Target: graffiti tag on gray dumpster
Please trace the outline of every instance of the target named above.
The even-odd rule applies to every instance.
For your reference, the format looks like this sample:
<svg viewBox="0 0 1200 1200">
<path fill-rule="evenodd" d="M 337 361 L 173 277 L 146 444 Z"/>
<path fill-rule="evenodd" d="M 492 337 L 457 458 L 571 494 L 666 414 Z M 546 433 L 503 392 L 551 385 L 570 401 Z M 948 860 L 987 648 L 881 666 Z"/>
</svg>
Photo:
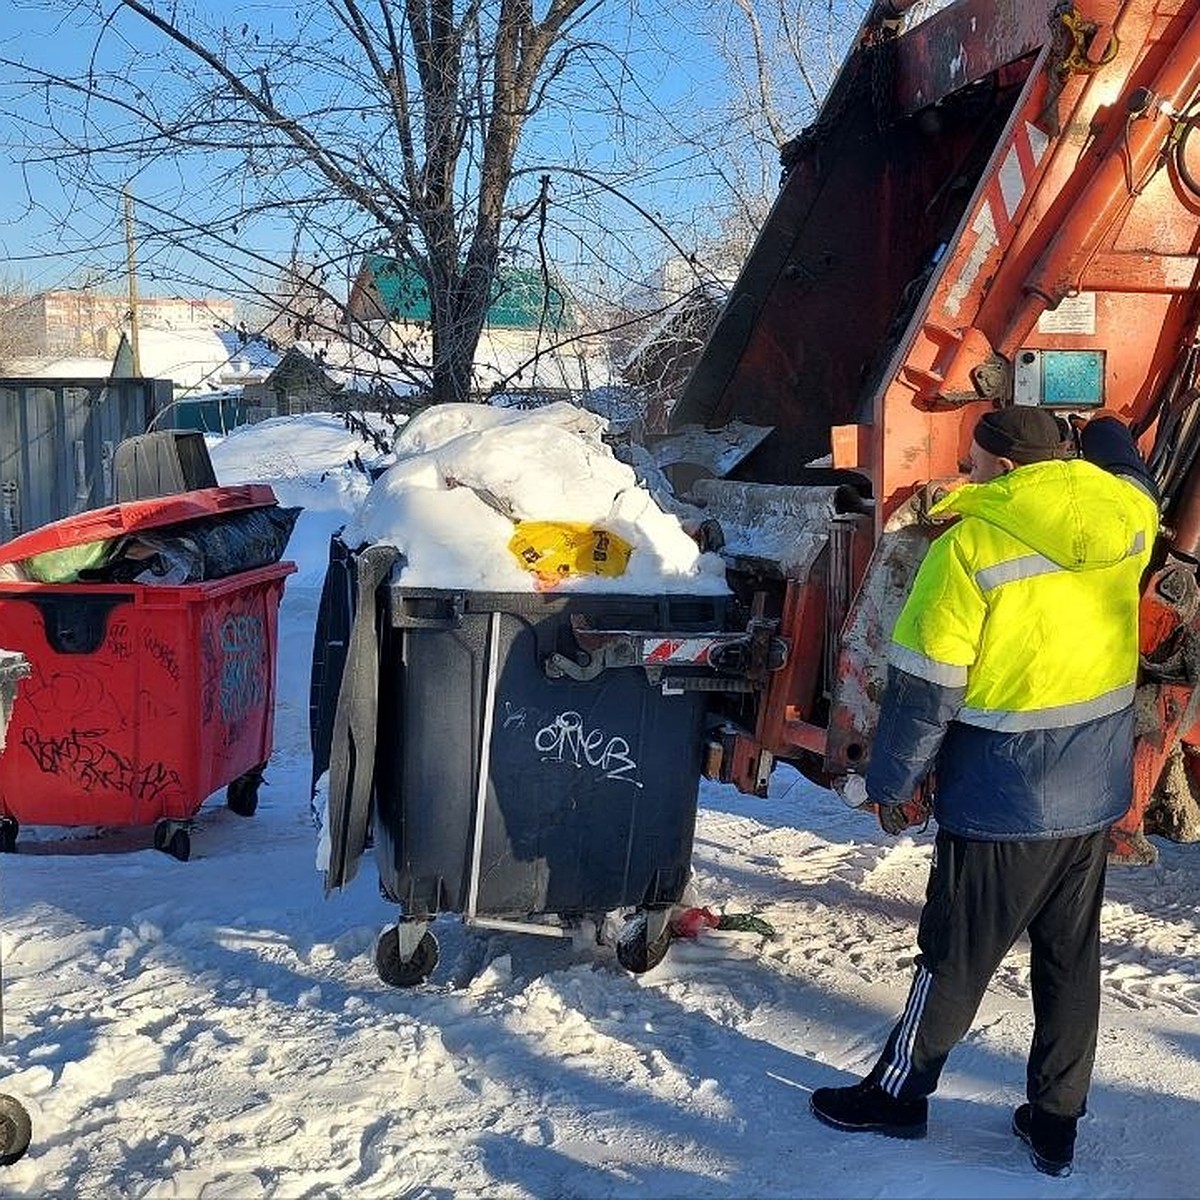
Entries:
<svg viewBox="0 0 1200 1200">
<path fill-rule="evenodd" d="M 587 729 L 580 713 L 567 710 L 557 715 L 539 729 L 534 738 L 535 747 L 542 755 L 542 761 L 555 761 L 569 763 L 577 768 L 592 768 L 606 778 L 640 787 L 644 785 L 637 777 L 638 765 L 632 754 L 628 740 L 618 735 L 609 736 L 600 728 Z"/>
</svg>

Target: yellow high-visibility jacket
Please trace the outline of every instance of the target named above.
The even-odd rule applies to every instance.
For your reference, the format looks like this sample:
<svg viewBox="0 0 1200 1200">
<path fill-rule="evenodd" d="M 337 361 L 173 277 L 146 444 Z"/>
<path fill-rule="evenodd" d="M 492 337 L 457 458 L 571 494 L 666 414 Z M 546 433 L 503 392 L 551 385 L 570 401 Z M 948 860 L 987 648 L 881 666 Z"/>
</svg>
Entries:
<svg viewBox="0 0 1200 1200">
<path fill-rule="evenodd" d="M 990 840 L 1033 839 L 1087 833 L 1106 826 L 1126 812 L 1132 796 L 1133 702 L 1138 666 L 1138 613 L 1141 578 L 1148 564 L 1158 523 L 1157 503 L 1141 486 L 1081 459 L 1031 463 L 985 484 L 965 486 L 943 498 L 930 515 L 957 514 L 962 518 L 932 543 L 895 625 L 889 656 L 889 683 L 867 773 L 868 795 L 879 804 L 905 801 L 931 768 L 936 776 L 935 815 L 941 827 L 962 836 Z"/>
</svg>

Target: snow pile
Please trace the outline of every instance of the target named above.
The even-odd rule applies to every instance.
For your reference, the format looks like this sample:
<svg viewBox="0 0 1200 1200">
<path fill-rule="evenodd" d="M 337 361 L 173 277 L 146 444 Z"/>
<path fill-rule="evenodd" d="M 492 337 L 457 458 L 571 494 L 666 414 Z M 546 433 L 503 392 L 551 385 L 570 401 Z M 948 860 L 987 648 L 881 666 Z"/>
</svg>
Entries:
<svg viewBox="0 0 1200 1200">
<path fill-rule="evenodd" d="M 358 432 L 348 430 L 343 420 L 331 414 L 309 414 L 303 417 L 279 417 L 236 429 L 225 438 L 207 438 L 211 458 L 219 484 L 269 483 L 281 505 L 302 507 L 301 515 L 284 556 L 297 562 L 301 577 L 294 582 L 319 587 L 324 577 L 331 535 L 345 524 L 348 512 L 353 513 L 367 495 L 371 485 L 369 469 L 375 465 L 376 453 Z M 380 427 L 389 437 L 392 427 L 381 422 Z"/>
<path fill-rule="evenodd" d="M 395 546 L 405 555 L 404 585 L 512 592 L 536 591 L 536 580 L 507 548 L 517 521 L 568 522 L 602 527 L 633 547 L 626 572 L 616 577 L 578 576 L 564 580 L 556 590 L 604 591 L 637 594 L 674 592 L 725 594 L 724 563 L 717 555 L 701 553 L 676 516 L 663 511 L 627 465 L 617 460 L 602 439 L 605 419 L 564 402 L 532 411 L 505 410 L 470 404 L 436 406 L 409 421 L 394 446 L 395 464 L 378 480 L 342 537 L 351 546 L 378 542 Z"/>
</svg>

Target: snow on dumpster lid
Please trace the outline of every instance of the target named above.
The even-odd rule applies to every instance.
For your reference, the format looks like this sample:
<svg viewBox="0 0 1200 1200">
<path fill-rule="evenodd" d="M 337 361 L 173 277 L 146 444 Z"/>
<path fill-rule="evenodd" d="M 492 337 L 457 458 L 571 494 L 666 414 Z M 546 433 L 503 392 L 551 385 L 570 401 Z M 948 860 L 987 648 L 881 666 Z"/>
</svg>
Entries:
<svg viewBox="0 0 1200 1200">
<path fill-rule="evenodd" d="M 603 439 L 605 419 L 562 401 L 531 411 L 492 408 L 474 403 L 433 406 L 413 417 L 398 435 L 393 451 L 396 461 L 376 482 L 342 536 L 348 545 L 390 544 L 405 556 L 401 579 L 404 586 L 516 592 L 539 590 L 539 577 L 524 568 L 510 544 L 521 522 L 593 528 L 621 540 L 631 551 L 624 569 L 611 575 L 572 575 L 556 586 L 562 591 L 727 594 L 723 560 L 702 552 L 676 516 L 662 510 L 628 465 L 618 460 Z"/>
<path fill-rule="evenodd" d="M 245 484 L 204 489 L 119 504 L 82 512 L 24 533 L 0 546 L 0 564 L 16 562 L 47 552 L 114 538 L 135 531 L 175 524 L 179 522 L 234 511 L 269 506 L 277 502 L 273 489 L 266 484 Z"/>
</svg>

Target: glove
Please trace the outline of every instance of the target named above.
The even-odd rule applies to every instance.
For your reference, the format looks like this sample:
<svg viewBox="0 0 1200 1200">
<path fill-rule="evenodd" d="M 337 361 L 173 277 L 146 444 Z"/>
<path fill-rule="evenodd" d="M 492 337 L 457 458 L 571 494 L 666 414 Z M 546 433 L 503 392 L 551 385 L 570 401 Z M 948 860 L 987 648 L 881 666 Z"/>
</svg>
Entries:
<svg viewBox="0 0 1200 1200">
<path fill-rule="evenodd" d="M 927 826 L 932 810 L 934 784 L 932 777 L 928 777 L 917 786 L 913 794 L 908 800 L 895 805 L 876 804 L 876 811 L 880 826 L 886 832 L 895 836 L 910 827 L 918 826 L 922 830 Z"/>
<path fill-rule="evenodd" d="M 904 805 L 877 805 L 877 813 L 880 826 L 887 833 L 891 835 L 898 835 L 911 824 Z"/>
</svg>

